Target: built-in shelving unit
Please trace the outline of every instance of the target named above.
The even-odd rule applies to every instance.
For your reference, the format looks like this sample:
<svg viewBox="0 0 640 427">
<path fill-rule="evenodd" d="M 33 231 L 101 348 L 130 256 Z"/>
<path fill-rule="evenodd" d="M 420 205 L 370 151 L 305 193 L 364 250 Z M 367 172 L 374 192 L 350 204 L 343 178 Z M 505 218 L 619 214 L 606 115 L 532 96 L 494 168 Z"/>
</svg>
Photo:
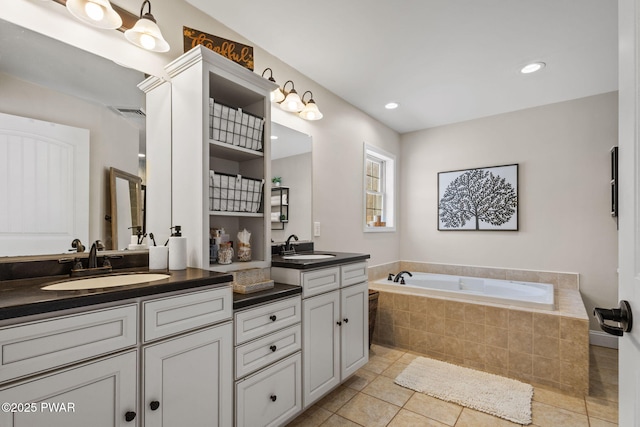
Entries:
<svg viewBox="0 0 640 427">
<path fill-rule="evenodd" d="M 172 223 L 183 227 L 183 235 L 187 238 L 189 266 L 225 272 L 251 268 L 268 268 L 271 262 L 270 241 L 270 181 L 264 178 L 270 176 L 270 106 L 269 93 L 276 88 L 275 84 L 206 48 L 199 45 L 166 66 L 172 85 Z M 237 233 L 245 229 L 251 232 L 252 261 L 222 265 L 209 263 L 210 232 L 212 228 L 224 228 L 237 249 Z M 238 115 L 237 127 L 226 129 L 234 135 L 228 136 L 222 132 L 214 132 L 213 109 L 214 102 L 232 110 L 233 115 Z M 210 188 L 215 174 L 238 177 L 236 183 L 227 188 Z M 257 124 L 260 119 L 260 145 L 246 144 L 247 126 L 254 124 L 256 131 L 249 131 L 252 136 L 257 136 Z M 247 180 L 260 194 L 259 204 L 247 199 L 246 188 Z M 229 119 L 228 125 L 232 127 L 235 119 Z M 248 123 L 243 123 L 239 117 L 245 118 Z M 243 191 L 239 197 L 236 192 Z"/>
</svg>

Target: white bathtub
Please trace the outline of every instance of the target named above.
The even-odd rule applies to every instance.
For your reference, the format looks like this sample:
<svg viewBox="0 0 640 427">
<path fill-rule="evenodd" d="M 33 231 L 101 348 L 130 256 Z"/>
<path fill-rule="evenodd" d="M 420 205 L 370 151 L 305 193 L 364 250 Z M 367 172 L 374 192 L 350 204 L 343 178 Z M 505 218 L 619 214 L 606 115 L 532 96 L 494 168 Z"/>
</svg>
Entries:
<svg viewBox="0 0 640 427">
<path fill-rule="evenodd" d="M 412 273 L 414 276 L 402 275 L 405 281 L 404 285 L 386 279 L 375 281 L 370 288 L 382 291 L 389 291 L 414 292 L 418 294 L 447 297 L 456 299 L 496 303 L 515 306 L 547 310 L 555 310 L 553 285 L 541 283 L 502 280 L 428 273 Z"/>
</svg>

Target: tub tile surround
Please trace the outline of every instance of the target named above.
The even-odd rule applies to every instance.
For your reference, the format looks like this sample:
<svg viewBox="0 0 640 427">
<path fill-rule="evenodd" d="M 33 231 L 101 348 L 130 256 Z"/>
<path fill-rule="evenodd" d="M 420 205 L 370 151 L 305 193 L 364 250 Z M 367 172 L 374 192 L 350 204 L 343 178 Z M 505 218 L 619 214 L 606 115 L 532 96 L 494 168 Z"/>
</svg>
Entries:
<svg viewBox="0 0 640 427">
<path fill-rule="evenodd" d="M 426 354 L 437 359 L 554 388 L 574 395 L 589 395 L 589 320 L 579 292 L 579 274 L 573 273 L 531 271 L 401 261 L 369 268 L 369 281 L 378 280 L 400 270 L 547 283 L 555 285 L 556 311 L 519 308 L 494 304 L 469 302 L 410 294 L 402 288 L 397 292 L 380 291 L 373 342 Z M 370 283 L 371 289 L 376 289 L 375 284 Z"/>
</svg>

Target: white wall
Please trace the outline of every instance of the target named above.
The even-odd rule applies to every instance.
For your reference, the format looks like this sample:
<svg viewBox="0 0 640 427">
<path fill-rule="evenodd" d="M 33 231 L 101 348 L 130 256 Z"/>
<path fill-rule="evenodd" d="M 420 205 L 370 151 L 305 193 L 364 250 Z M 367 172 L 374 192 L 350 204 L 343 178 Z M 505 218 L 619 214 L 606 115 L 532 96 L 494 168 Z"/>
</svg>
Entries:
<svg viewBox="0 0 640 427">
<path fill-rule="evenodd" d="M 441 263 L 580 273 L 580 289 L 589 314 L 594 306 L 617 307 L 617 233 L 615 220 L 610 217 L 610 166 L 609 149 L 617 143 L 617 92 L 579 99 L 421 131 L 403 135 L 401 161 L 402 225 L 400 259 Z M 437 231 L 437 173 L 445 171 L 509 164 L 519 163 L 519 231 L 511 232 Z M 592 320 L 591 329 L 599 329 Z"/>
<path fill-rule="evenodd" d="M 134 174 L 138 171 L 139 130 L 117 114 L 104 107 L 36 85 L 20 80 L 6 74 L 0 73 L 0 112 L 87 129 L 90 131 L 90 160 L 89 207 L 89 236 L 91 241 L 99 239 L 108 244 L 111 239 L 104 217 L 108 212 L 109 183 L 108 170 L 110 166 Z M 92 242 L 83 242 L 87 247 Z"/>
</svg>

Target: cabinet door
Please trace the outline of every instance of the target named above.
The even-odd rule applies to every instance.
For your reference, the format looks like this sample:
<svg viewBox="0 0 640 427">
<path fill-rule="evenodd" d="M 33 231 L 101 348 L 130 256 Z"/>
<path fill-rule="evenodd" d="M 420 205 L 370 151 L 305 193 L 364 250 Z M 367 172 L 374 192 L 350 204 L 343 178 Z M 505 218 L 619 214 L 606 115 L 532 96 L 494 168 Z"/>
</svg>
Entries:
<svg viewBox="0 0 640 427">
<path fill-rule="evenodd" d="M 44 375 L 22 383 L 0 390 L 0 401 L 18 404 L 33 403 L 29 408 L 33 412 L 24 412 L 24 407 L 16 407 L 16 412 L 0 412 L 0 425 L 4 427 L 120 427 L 137 426 L 138 416 L 129 421 L 125 419 L 127 412 L 130 418 L 136 414 L 137 376 L 137 351 L 126 353 L 48 375 Z"/>
<path fill-rule="evenodd" d="M 369 354 L 368 347 L 368 282 L 363 283 L 347 287 L 341 290 L 341 311 L 342 315 L 341 338 L 341 358 L 342 362 L 341 373 L 342 381 L 367 363 Z"/>
<path fill-rule="evenodd" d="M 330 390 L 340 383 L 340 327 L 338 323 L 340 319 L 340 291 L 334 291 L 329 293 L 303 300 L 303 398 L 304 408 L 308 407 Z"/>
<path fill-rule="evenodd" d="M 143 395 L 144 427 L 161 426 L 167 427 L 178 426 L 230 426 L 232 422 L 232 327 L 230 322 L 153 345 L 144 348 L 143 369 Z"/>
</svg>

